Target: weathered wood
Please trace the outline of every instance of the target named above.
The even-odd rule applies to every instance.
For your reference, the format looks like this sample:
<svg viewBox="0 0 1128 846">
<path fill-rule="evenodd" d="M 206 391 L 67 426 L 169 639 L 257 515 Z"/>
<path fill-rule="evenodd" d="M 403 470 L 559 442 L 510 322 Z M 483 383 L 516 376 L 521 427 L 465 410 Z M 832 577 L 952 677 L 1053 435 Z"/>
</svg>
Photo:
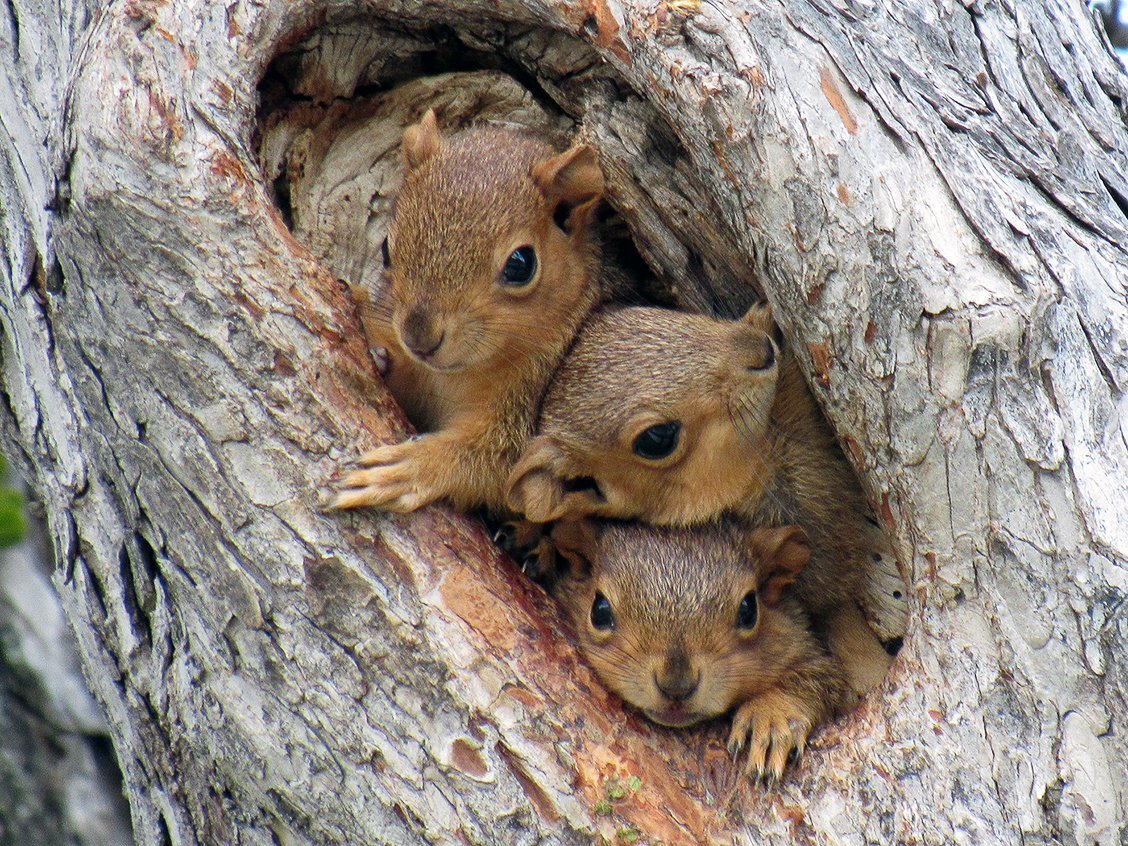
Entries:
<svg viewBox="0 0 1128 846">
<path fill-rule="evenodd" d="M 667 843 L 751 838 L 766 842 L 1119 843 L 1128 806 L 1124 651 L 1128 545 L 1128 453 L 1121 414 L 1127 370 L 1128 84 L 1079 4 L 828 3 L 522 3 L 267 2 L 257 5 L 134 1 L 101 7 L 76 53 L 73 27 L 42 43 L 56 82 L 36 83 L 28 51 L 16 55 L 1 100 L 0 168 L 5 260 L 0 312 L 4 428 L 18 441 L 47 509 L 61 567 L 57 580 L 121 757 L 139 842 L 582 842 L 625 825 Z M 316 246 L 319 223 L 296 199 L 296 230 L 328 257 L 331 273 L 285 228 L 253 147 L 258 81 L 279 53 L 273 72 L 318 110 L 349 112 L 380 89 L 441 70 L 490 68 L 509 73 L 547 109 L 564 111 L 599 148 L 613 198 L 647 259 L 687 306 L 735 313 L 763 290 L 772 300 L 902 557 L 914 604 L 909 634 L 889 680 L 859 711 L 824 731 L 792 778 L 772 792 L 737 783 L 717 726 L 676 734 L 621 712 L 569 649 L 552 606 L 495 553 L 474 523 L 437 508 L 407 517 L 319 515 L 311 505 L 338 462 L 404 430 L 361 345 L 354 308 L 333 275 L 356 281 L 371 232 Z M 594 813 L 608 777 L 644 779 L 605 819 Z M 25 32 L 49 19 L 44 4 L 11 4 Z M 380 228 L 378 204 L 362 225 Z"/>
</svg>

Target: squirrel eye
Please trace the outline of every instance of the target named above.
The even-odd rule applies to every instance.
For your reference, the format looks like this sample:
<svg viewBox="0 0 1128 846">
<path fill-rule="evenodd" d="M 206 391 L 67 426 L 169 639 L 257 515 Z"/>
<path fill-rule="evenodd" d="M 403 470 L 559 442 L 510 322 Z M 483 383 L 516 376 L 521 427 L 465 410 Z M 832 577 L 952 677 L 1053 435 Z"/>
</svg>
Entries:
<svg viewBox="0 0 1128 846">
<path fill-rule="evenodd" d="M 750 370 L 767 370 L 772 368 L 776 361 L 775 346 L 770 338 L 765 337 L 763 341 L 763 356 L 761 362 L 756 365 L 750 366 Z"/>
<path fill-rule="evenodd" d="M 609 630 L 614 628 L 615 621 L 610 603 L 602 594 L 597 592 L 592 605 L 590 617 L 591 621 L 593 627 L 600 630 Z"/>
<path fill-rule="evenodd" d="M 758 611 L 757 596 L 755 592 L 749 592 L 744 596 L 739 607 L 736 622 L 737 628 L 748 630 L 752 629 L 755 625 L 758 617 Z"/>
<path fill-rule="evenodd" d="M 663 458 L 671 454 L 677 446 L 680 432 L 680 426 L 678 422 L 671 421 L 649 427 L 637 436 L 632 445 L 633 452 L 644 459 L 655 460 Z"/>
<path fill-rule="evenodd" d="M 386 268 L 390 267 L 391 261 L 388 243 L 388 239 L 385 237 L 382 242 L 381 247 L 383 266 Z"/>
<path fill-rule="evenodd" d="M 526 245 L 518 248 L 510 254 L 502 270 L 500 283 L 507 286 L 518 287 L 526 285 L 533 279 L 537 266 L 537 260 L 533 246 Z"/>
</svg>

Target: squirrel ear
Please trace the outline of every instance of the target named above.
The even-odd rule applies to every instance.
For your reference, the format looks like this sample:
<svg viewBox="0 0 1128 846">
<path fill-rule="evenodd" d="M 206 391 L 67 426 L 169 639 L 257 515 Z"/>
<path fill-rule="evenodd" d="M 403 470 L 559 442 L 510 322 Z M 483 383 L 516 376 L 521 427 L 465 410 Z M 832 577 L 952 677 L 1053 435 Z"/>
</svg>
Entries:
<svg viewBox="0 0 1128 846">
<path fill-rule="evenodd" d="M 756 530 L 749 535 L 747 541 L 750 550 L 755 558 L 760 578 L 760 599 L 770 607 L 778 602 L 784 589 L 794 582 L 798 574 L 810 560 L 810 545 L 805 533 L 799 526 L 788 526 L 779 528 Z"/>
<path fill-rule="evenodd" d="M 594 148 L 586 144 L 578 144 L 565 152 L 534 165 L 531 173 L 533 180 L 548 199 L 555 210 L 554 219 L 567 231 L 573 231 L 583 224 L 602 196 L 604 188 L 603 177 Z"/>
<path fill-rule="evenodd" d="M 419 123 L 411 126 L 405 130 L 401 144 L 405 163 L 405 171 L 409 172 L 417 168 L 437 154 L 441 145 L 441 138 L 438 128 L 434 109 L 428 109 Z"/>
<path fill-rule="evenodd" d="M 551 540 L 560 557 L 567 561 L 567 569 L 573 578 L 589 578 L 592 570 L 592 562 L 597 555 L 600 531 L 599 526 L 593 521 L 584 519 L 558 521 L 554 526 L 551 533 Z"/>
<path fill-rule="evenodd" d="M 593 480 L 583 479 L 573 481 L 569 474 L 568 460 L 562 450 L 549 436 L 540 435 L 531 440 L 509 476 L 506 497 L 508 508 L 534 522 L 549 522 L 566 517 L 579 518 L 596 512 L 603 499 Z"/>
<path fill-rule="evenodd" d="M 746 313 L 740 318 L 740 322 L 750 325 L 761 330 L 770 335 L 773 333 L 774 323 L 772 306 L 768 301 L 764 300 L 757 303 L 750 307 Z"/>
</svg>

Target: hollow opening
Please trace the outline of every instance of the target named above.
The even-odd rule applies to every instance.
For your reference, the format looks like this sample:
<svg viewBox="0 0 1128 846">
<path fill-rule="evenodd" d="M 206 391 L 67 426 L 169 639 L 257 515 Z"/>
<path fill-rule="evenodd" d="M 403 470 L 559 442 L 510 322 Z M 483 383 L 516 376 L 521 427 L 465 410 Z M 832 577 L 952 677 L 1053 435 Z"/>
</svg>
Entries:
<svg viewBox="0 0 1128 846">
<path fill-rule="evenodd" d="M 404 130 L 432 106 L 440 115 L 444 133 L 483 123 L 528 127 L 545 135 L 562 150 L 579 131 L 597 139 L 608 188 L 601 221 L 605 260 L 629 281 L 621 299 L 736 317 L 761 296 L 760 287 L 705 186 L 695 177 L 691 160 L 678 137 L 651 105 L 635 94 L 589 46 L 562 34 L 501 27 L 471 33 L 440 27 L 390 29 L 370 20 L 355 20 L 324 27 L 276 58 L 261 81 L 256 146 L 264 178 L 291 231 L 363 300 L 371 301 L 380 284 L 388 219 L 402 170 L 400 142 Z M 884 582 L 890 609 L 904 608 L 909 593 L 897 576 Z M 891 623 L 881 631 L 884 647 L 893 655 L 900 648 L 904 631 Z M 700 743 L 701 730 L 664 733 L 671 742 Z M 580 476 L 568 490 L 577 490 L 596 481 Z M 892 559 L 887 550 L 874 555 L 875 562 Z"/>
</svg>

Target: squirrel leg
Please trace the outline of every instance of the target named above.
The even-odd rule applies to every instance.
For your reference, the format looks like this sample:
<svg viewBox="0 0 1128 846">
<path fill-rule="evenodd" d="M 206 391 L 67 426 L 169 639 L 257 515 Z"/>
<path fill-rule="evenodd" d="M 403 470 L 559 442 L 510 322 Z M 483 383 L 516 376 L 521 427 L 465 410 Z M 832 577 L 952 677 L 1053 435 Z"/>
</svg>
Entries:
<svg viewBox="0 0 1128 846">
<path fill-rule="evenodd" d="M 820 715 L 821 708 L 798 695 L 778 688 L 773 688 L 741 704 L 734 714 L 728 745 L 729 752 L 736 758 L 746 746 L 749 753 L 743 770 L 756 780 L 779 780 L 792 753 L 797 757 L 804 749 L 809 735 Z"/>
<path fill-rule="evenodd" d="M 849 689 L 858 700 L 881 683 L 889 669 L 892 659 L 868 625 L 860 609 L 854 603 L 848 603 L 831 614 L 827 621 L 827 636 L 829 649 L 840 661 L 845 671 Z"/>
</svg>

